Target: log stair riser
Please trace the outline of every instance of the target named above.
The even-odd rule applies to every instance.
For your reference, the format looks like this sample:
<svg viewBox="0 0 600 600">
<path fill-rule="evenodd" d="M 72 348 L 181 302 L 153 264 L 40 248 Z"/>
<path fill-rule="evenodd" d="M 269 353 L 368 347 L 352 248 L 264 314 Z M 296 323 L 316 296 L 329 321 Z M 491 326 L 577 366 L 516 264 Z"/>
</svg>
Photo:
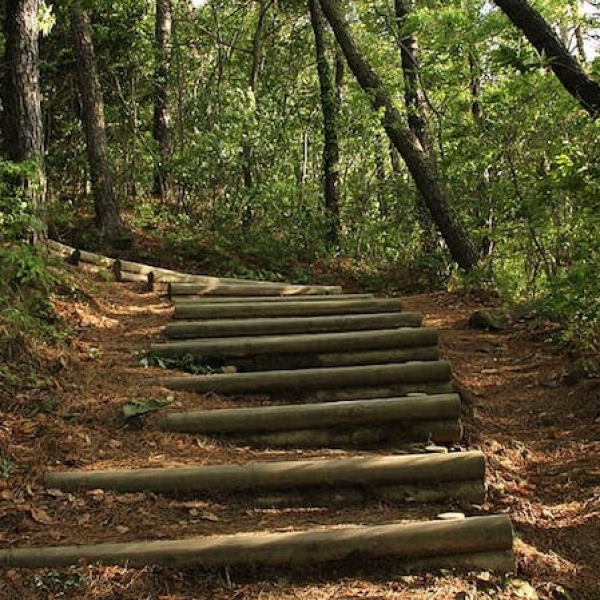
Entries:
<svg viewBox="0 0 600 600">
<path fill-rule="evenodd" d="M 46 547 L 0 550 L 0 566 L 7 568 L 56 568 L 72 566 L 82 562 L 135 567 L 154 565 L 169 567 L 197 566 L 212 567 L 240 565 L 289 565 L 301 563 L 317 563 L 354 558 L 363 560 L 388 556 L 397 557 L 396 572 L 410 572 L 413 568 L 426 569 L 456 567 L 495 570 L 502 573 L 511 571 L 514 566 L 512 525 L 508 517 L 502 515 L 451 521 L 434 521 L 406 524 L 339 528 L 331 530 L 297 531 L 278 533 L 245 533 L 226 536 L 199 537 L 187 539 L 100 544 L 83 546 Z"/>
<path fill-rule="evenodd" d="M 420 327 L 422 323 L 422 315 L 415 313 L 377 313 L 369 315 L 353 315 L 310 317 L 294 317 L 243 319 L 221 319 L 201 321 L 175 321 L 166 325 L 165 334 L 168 340 L 230 337 L 314 333 L 314 334 L 382 329 L 402 327 Z"/>
</svg>

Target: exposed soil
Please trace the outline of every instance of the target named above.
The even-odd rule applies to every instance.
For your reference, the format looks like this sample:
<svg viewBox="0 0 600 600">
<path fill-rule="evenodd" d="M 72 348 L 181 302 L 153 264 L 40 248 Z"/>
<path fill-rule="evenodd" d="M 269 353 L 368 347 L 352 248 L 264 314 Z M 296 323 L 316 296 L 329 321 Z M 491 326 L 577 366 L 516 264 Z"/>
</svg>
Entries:
<svg viewBox="0 0 600 600">
<path fill-rule="evenodd" d="M 208 437 L 161 433 L 154 426 L 155 414 L 126 423 L 121 409 L 129 400 L 169 399 L 181 407 L 225 407 L 240 402 L 220 397 L 175 393 L 152 383 L 165 371 L 141 366 L 139 359 L 151 341 L 159 339 L 172 311 L 168 302 L 135 286 L 102 282 L 90 274 L 78 274 L 96 302 L 62 302 L 57 307 L 70 327 L 70 351 L 59 372 L 38 389 L 3 400 L 0 410 L 0 547 L 34 546 L 168 538 L 259 530 L 280 531 L 355 523 L 372 524 L 431 518 L 453 507 L 471 514 L 508 512 L 515 523 L 518 572 L 509 578 L 484 573 L 401 576 L 391 560 L 357 564 L 345 563 L 286 569 L 224 569 L 214 570 L 85 566 L 58 570 L 5 570 L 0 573 L 0 599 L 111 599 L 201 600 L 212 598 L 304 599 L 308 600 L 364 598 L 427 599 L 523 598 L 597 600 L 600 596 L 600 384 L 590 379 L 568 388 L 563 379 L 567 357 L 542 340 L 533 339 L 527 324 L 515 322 L 498 334 L 469 329 L 468 318 L 475 308 L 493 307 L 495 301 L 446 293 L 406 297 L 406 309 L 424 312 L 426 324 L 440 328 L 442 355 L 450 361 L 466 405 L 464 447 L 482 450 L 488 457 L 488 500 L 482 507 L 398 506 L 369 502 L 352 505 L 316 499 L 310 507 L 264 507 L 257 498 L 173 496 L 148 493 L 118 494 L 96 490 L 75 494 L 45 489 L 41 481 L 46 470 L 123 468 L 199 464 L 238 463 L 264 458 L 300 458 L 350 455 L 348 451 L 259 450 Z"/>
</svg>

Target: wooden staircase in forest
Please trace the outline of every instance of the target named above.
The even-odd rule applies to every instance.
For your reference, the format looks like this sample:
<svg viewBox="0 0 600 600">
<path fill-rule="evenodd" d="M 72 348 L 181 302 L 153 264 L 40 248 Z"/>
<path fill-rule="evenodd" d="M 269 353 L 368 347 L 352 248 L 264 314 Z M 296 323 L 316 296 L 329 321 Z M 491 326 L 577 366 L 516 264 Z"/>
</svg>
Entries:
<svg viewBox="0 0 600 600">
<path fill-rule="evenodd" d="M 452 389 L 450 364 L 439 360 L 437 330 L 422 326 L 421 314 L 403 312 L 399 299 L 379 299 L 367 294 L 344 294 L 334 286 L 306 286 L 226 280 L 178 273 L 81 253 L 76 258 L 109 270 L 117 279 L 166 286 L 174 306 L 174 320 L 166 325 L 164 342 L 150 344 L 150 354 L 162 360 L 189 357 L 214 373 L 205 375 L 177 374 L 160 380 L 163 386 L 176 391 L 219 394 L 230 398 L 235 408 L 185 411 L 170 410 L 154 423 L 168 435 L 174 433 L 215 436 L 231 444 L 278 450 L 283 459 L 268 459 L 239 464 L 98 471 L 53 471 L 46 474 L 46 486 L 74 493 L 98 488 L 126 493 L 140 491 L 218 497 L 231 504 L 239 495 L 259 507 L 305 507 L 324 504 L 340 512 L 352 506 L 353 513 L 374 504 L 399 507 L 432 506 L 439 518 L 416 520 L 409 517 L 382 524 L 336 524 L 285 531 L 254 531 L 180 539 L 0 550 L 0 567 L 63 567 L 84 561 L 110 564 L 183 566 L 275 565 L 395 557 L 395 573 L 444 568 L 492 570 L 504 573 L 514 570 L 512 523 L 507 515 L 479 516 L 476 508 L 485 500 L 485 462 L 483 453 L 458 449 L 461 438 L 461 399 Z M 54 244 L 51 251 L 74 260 L 71 249 Z M 300 449 L 312 451 L 311 459 L 304 459 Z"/>
</svg>

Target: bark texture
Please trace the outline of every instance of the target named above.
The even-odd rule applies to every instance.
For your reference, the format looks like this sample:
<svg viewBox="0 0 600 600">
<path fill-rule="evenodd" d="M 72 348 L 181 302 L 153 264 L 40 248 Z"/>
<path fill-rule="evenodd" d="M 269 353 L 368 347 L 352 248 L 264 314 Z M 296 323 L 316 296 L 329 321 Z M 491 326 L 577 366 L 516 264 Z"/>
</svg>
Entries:
<svg viewBox="0 0 600 600">
<path fill-rule="evenodd" d="M 118 203 L 113 185 L 111 167 L 108 154 L 108 144 L 105 124 L 103 96 L 97 68 L 89 14 L 76 3 L 70 9 L 71 24 L 83 113 L 83 124 L 85 132 L 87 153 L 90 170 L 92 188 L 97 225 L 103 238 L 112 243 L 128 237 L 120 217 Z"/>
<path fill-rule="evenodd" d="M 427 130 L 427 119 L 423 95 L 419 82 L 419 57 L 417 40 L 412 33 L 402 34 L 399 42 L 401 63 L 404 82 L 404 94 L 408 125 L 410 129 L 418 139 L 424 151 L 433 159 L 433 148 Z M 429 253 L 435 250 L 438 241 L 434 225 L 427 207 L 427 203 L 421 192 L 417 190 L 416 205 L 417 215 L 422 231 L 422 248 L 425 253 Z M 398 27 L 401 33 L 413 8 L 412 0 L 395 0 L 395 14 Z"/>
<path fill-rule="evenodd" d="M 323 11 L 331 25 L 349 66 L 362 88 L 369 96 L 374 110 L 381 111 L 382 124 L 388 136 L 406 163 L 419 191 L 426 201 L 433 220 L 446 242 L 453 259 L 467 272 L 476 266 L 479 258 L 476 247 L 466 229 L 449 203 L 445 193 L 437 179 L 433 162 L 421 146 L 417 137 L 409 130 L 378 75 L 359 51 L 350 33 L 341 7 L 337 0 L 320 0 Z"/>
<path fill-rule="evenodd" d="M 600 85 L 589 77 L 578 61 L 570 52 L 542 15 L 525 0 L 494 0 L 496 5 L 501 9 L 515 26 L 520 29 L 537 51 L 548 59 L 549 66 L 565 89 L 593 118 L 597 118 L 600 112 Z"/>
<path fill-rule="evenodd" d="M 32 159 L 37 162 L 37 172 L 34 180 L 24 182 L 25 190 L 34 210 L 38 213 L 43 203 L 45 181 L 43 163 L 43 129 L 40 102 L 38 24 L 37 18 L 38 0 L 6 0 L 4 24 L 5 49 L 2 73 L 3 130 L 6 155 L 8 159 L 17 163 Z"/>
<path fill-rule="evenodd" d="M 156 65 L 154 77 L 154 98 L 153 137 L 157 144 L 158 153 L 154 181 L 154 194 L 164 200 L 169 200 L 172 196 L 172 179 L 170 171 L 170 164 L 172 157 L 172 152 L 170 134 L 170 122 L 169 95 L 168 91 L 171 57 L 172 0 L 156 0 L 155 43 Z"/>
<path fill-rule="evenodd" d="M 323 124 L 324 145 L 322 159 L 324 196 L 328 227 L 328 241 L 333 245 L 338 244 L 341 227 L 340 221 L 339 190 L 339 149 L 337 120 L 338 122 L 339 103 L 326 50 L 326 42 L 323 17 L 318 0 L 309 0 L 309 7 L 314 35 L 317 67 L 320 89 Z"/>
</svg>

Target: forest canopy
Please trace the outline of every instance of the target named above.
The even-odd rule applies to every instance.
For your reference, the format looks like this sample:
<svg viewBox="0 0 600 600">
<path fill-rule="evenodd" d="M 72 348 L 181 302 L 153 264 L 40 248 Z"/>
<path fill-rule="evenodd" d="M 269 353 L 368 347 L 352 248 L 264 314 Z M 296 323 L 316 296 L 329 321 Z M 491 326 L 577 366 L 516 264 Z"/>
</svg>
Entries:
<svg viewBox="0 0 600 600">
<path fill-rule="evenodd" d="M 595 275 L 600 265 L 598 131 L 594 100 L 600 78 L 600 60 L 596 55 L 597 14 L 587 2 L 462 0 L 452 2 L 397 0 L 358 2 L 278 0 L 171 0 L 111 2 L 12 0 L 3 3 L 2 140 L 0 215 L 2 244 L 24 240 L 33 229 L 85 246 L 126 247 L 139 236 L 154 236 L 164 249 L 215 256 L 214 264 L 241 275 L 311 277 L 310 265 L 325 262 L 333 270 L 351 267 L 368 287 L 410 291 L 440 288 L 457 279 L 492 286 L 508 298 L 540 302 L 547 314 L 570 325 L 570 331 L 595 342 L 600 316 L 600 283 Z M 16 153 L 17 125 L 28 127 L 12 101 L 20 83 L 39 86 L 39 132 Z M 22 10 L 36 15 L 37 24 L 26 53 L 15 40 Z M 522 11 L 535 10 L 541 19 L 539 31 L 523 30 Z M 565 63 L 586 80 L 570 89 L 560 72 Z M 17 77 L 37 68 L 40 77 Z"/>
</svg>

